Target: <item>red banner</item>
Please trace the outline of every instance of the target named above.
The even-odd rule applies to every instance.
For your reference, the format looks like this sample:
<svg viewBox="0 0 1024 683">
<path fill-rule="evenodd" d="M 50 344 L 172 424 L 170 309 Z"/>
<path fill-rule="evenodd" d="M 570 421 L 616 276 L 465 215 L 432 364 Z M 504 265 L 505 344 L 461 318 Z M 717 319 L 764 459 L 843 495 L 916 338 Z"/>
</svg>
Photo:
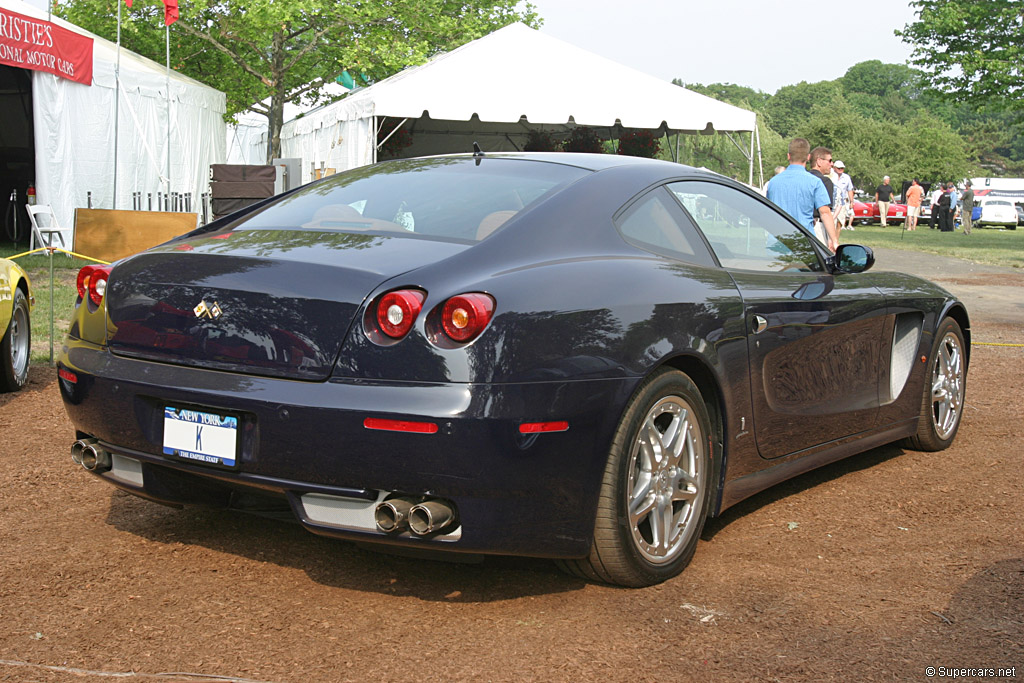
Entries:
<svg viewBox="0 0 1024 683">
<path fill-rule="evenodd" d="M 70 80 L 88 85 L 92 85 L 93 59 L 93 39 L 73 32 L 46 21 L 36 19 L 0 8 L 0 64 L 21 68 L 47 72 Z"/>
</svg>

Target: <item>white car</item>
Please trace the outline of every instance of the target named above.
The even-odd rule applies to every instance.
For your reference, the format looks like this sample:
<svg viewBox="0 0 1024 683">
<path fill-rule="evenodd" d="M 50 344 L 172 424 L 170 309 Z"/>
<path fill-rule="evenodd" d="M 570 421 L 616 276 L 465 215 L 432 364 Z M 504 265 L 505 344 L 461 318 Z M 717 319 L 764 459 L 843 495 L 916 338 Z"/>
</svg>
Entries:
<svg viewBox="0 0 1024 683">
<path fill-rule="evenodd" d="M 981 210 L 980 216 L 976 221 L 977 225 L 993 225 L 1015 230 L 1018 223 L 1018 215 L 1013 203 L 1010 199 L 990 197 L 982 197 L 979 202 Z"/>
</svg>

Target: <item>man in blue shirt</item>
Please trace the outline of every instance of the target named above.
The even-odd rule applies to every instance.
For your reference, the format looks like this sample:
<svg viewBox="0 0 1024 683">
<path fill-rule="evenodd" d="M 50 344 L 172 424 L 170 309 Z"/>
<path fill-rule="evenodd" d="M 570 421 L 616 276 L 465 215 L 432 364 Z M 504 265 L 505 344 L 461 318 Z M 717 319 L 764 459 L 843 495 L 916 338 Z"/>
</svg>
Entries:
<svg viewBox="0 0 1024 683">
<path fill-rule="evenodd" d="M 802 138 L 796 138 L 790 143 L 788 153 L 789 165 L 786 170 L 774 177 L 768 185 L 767 198 L 785 211 L 799 223 L 813 233 L 813 216 L 816 208 L 825 227 L 827 246 L 834 251 L 838 245 L 838 235 L 832 215 L 830 198 L 823 182 L 815 176 L 807 172 L 805 166 L 809 157 L 810 147 L 808 141 Z"/>
</svg>

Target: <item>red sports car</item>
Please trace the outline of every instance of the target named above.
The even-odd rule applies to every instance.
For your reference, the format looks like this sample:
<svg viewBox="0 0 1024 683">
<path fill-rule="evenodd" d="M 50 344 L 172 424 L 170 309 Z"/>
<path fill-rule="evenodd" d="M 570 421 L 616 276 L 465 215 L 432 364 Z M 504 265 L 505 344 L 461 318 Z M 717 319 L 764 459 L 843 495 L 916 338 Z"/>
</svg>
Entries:
<svg viewBox="0 0 1024 683">
<path fill-rule="evenodd" d="M 880 223 L 880 214 L 877 202 L 866 202 L 854 201 L 854 223 L 861 224 Z M 902 224 L 905 220 L 907 213 L 907 206 L 904 204 L 890 203 L 887 212 L 887 223 Z"/>
</svg>

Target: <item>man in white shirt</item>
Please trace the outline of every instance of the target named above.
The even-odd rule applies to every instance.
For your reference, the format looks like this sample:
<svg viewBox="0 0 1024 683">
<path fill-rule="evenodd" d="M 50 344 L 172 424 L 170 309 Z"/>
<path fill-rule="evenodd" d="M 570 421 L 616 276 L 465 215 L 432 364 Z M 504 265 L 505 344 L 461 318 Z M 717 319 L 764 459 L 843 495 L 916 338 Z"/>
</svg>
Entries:
<svg viewBox="0 0 1024 683">
<path fill-rule="evenodd" d="M 930 199 L 931 206 L 930 225 L 930 229 L 935 229 L 939 211 L 938 208 L 938 202 L 943 193 L 941 183 L 935 183 L 935 188 L 931 194 Z"/>
<path fill-rule="evenodd" d="M 832 165 L 837 177 L 835 184 L 835 201 L 834 205 L 835 221 L 838 228 L 853 230 L 853 214 L 854 188 L 851 178 L 845 171 L 845 164 L 841 160 Z"/>
</svg>

